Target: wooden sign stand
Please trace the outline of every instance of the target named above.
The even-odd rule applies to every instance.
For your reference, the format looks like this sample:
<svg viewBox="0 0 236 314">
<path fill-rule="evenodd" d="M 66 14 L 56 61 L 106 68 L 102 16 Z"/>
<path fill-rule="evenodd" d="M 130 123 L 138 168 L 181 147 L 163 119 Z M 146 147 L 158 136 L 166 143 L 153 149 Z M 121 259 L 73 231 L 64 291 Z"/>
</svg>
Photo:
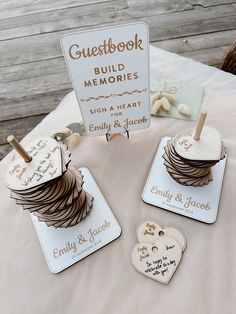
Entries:
<svg viewBox="0 0 236 314">
<path fill-rule="evenodd" d="M 114 134 L 126 133 L 128 139 L 126 130 L 132 131 L 146 128 L 150 126 L 149 59 L 149 34 L 148 25 L 141 21 L 130 23 L 76 32 L 69 34 L 64 34 L 61 38 L 61 44 L 64 57 L 72 82 L 83 119 L 87 136 L 105 136 L 108 141 Z"/>
</svg>

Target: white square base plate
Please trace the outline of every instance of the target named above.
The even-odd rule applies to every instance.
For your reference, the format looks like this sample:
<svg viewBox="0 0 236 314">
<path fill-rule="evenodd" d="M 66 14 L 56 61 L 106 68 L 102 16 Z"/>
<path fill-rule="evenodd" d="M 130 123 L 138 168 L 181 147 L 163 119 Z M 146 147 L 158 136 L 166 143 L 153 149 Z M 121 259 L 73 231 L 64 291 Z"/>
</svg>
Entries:
<svg viewBox="0 0 236 314">
<path fill-rule="evenodd" d="M 165 136 L 161 141 L 152 166 L 143 192 L 142 197 L 145 202 L 179 214 L 191 218 L 207 223 L 212 223 L 216 221 L 220 197 L 226 161 L 226 157 L 215 165 L 212 169 L 213 180 L 207 185 L 199 187 L 189 186 L 185 186 L 178 183 L 170 176 L 166 169 L 162 155 L 164 154 L 164 148 L 170 138 Z"/>
<path fill-rule="evenodd" d="M 84 183 L 83 188 L 94 197 L 93 207 L 89 215 L 77 225 L 67 228 L 59 228 L 49 227 L 43 222 L 39 222 L 36 216 L 30 214 L 44 254 L 50 271 L 54 273 L 58 273 L 91 254 L 109 243 L 119 237 L 121 233 L 121 229 L 111 210 L 102 194 L 88 169 L 86 168 L 80 168 L 81 171 L 84 177 Z"/>
</svg>

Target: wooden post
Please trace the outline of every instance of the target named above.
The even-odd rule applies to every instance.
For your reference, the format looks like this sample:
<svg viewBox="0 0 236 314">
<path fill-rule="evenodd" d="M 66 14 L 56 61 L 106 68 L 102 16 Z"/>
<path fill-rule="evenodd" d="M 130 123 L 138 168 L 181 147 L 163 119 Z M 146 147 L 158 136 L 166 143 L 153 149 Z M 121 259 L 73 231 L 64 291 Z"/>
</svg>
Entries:
<svg viewBox="0 0 236 314">
<path fill-rule="evenodd" d="M 8 136 L 7 140 L 9 143 L 17 152 L 24 160 L 24 161 L 28 163 L 29 162 L 32 160 L 32 157 L 27 153 L 23 147 L 13 135 L 9 135 L 11 136 Z"/>
<path fill-rule="evenodd" d="M 207 113 L 205 110 L 203 113 L 202 111 L 198 121 L 197 126 L 193 135 L 194 140 L 199 140 L 201 135 L 202 130 L 204 125 L 207 114 Z"/>
</svg>

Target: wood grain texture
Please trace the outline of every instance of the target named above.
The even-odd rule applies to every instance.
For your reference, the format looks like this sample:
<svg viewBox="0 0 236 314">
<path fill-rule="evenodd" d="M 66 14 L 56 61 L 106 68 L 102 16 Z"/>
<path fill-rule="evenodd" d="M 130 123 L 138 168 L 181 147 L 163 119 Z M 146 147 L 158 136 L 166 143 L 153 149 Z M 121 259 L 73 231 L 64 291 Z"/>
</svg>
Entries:
<svg viewBox="0 0 236 314">
<path fill-rule="evenodd" d="M 29 95 L 28 97 L 24 97 L 17 99 L 3 100 L 1 107 L 0 119 L 0 123 L 3 121 L 8 121 L 11 125 L 11 120 L 38 115 L 45 114 L 55 109 L 58 104 L 65 95 L 71 91 L 71 88 L 67 89 L 63 89 L 58 91 L 53 91 L 45 93 L 33 95 Z"/>
<path fill-rule="evenodd" d="M 34 14 L 41 12 L 52 12 L 56 10 L 67 8 L 71 8 L 85 6 L 89 4 L 96 4 L 102 2 L 107 2 L 110 0 L 59 0 L 55 1 L 49 0 L 41 0 L 37 1 L 27 0 L 1 0 L 0 5 L 1 15 L 1 19 L 4 19 L 12 17 L 25 16 L 25 15 Z"/>
<path fill-rule="evenodd" d="M 232 40 L 232 38 L 236 38 L 236 30 L 230 30 L 226 31 L 222 31 L 216 32 L 197 35 L 191 36 L 186 36 L 178 38 L 161 41 L 153 42 L 152 45 L 156 46 L 162 49 L 170 51 L 175 53 L 180 54 L 191 52 L 196 52 L 199 50 L 205 50 L 227 46 Z M 209 60 L 210 65 L 214 64 L 214 60 L 211 61 Z M 209 58 L 211 57 L 209 54 Z"/>
<path fill-rule="evenodd" d="M 10 148 L 6 143 L 6 136 L 13 133 L 20 139 L 28 133 L 44 116 L 55 108 L 58 103 L 72 88 L 61 51 L 59 40 L 63 34 L 93 27 L 98 27 L 115 23 L 138 20 L 143 20 L 150 26 L 150 41 L 157 47 L 183 55 L 214 66 L 220 66 L 223 57 L 230 44 L 236 39 L 236 0 L 143 0 L 40 0 L 36 1 L 26 0 L 0 0 L 0 9 L 0 124 L 1 128 L 0 139 L 0 158 L 2 158 Z"/>
<path fill-rule="evenodd" d="M 4 144 L 8 142 L 6 140 L 9 134 L 15 134 L 18 140 L 22 139 L 25 136 L 26 124 L 29 131 L 33 129 L 35 125 L 36 125 L 47 115 L 34 115 L 36 116 L 28 117 L 23 117 L 25 118 L 11 120 L 10 124 L 9 121 L 3 121 L 2 120 L 1 125 L 0 142 Z M 17 133 L 16 135 L 16 131 L 17 129 Z"/>
</svg>

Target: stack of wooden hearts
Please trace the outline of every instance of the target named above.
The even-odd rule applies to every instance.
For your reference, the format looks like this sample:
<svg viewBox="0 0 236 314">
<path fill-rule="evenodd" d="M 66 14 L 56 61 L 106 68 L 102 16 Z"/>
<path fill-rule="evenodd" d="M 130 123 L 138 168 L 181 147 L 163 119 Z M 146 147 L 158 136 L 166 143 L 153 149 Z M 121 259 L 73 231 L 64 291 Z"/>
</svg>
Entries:
<svg viewBox="0 0 236 314">
<path fill-rule="evenodd" d="M 186 246 L 186 239 L 183 233 L 175 227 L 169 227 L 163 228 L 155 222 L 151 221 L 145 221 L 138 227 L 137 236 L 138 242 L 133 249 L 131 256 L 132 263 L 136 270 L 146 276 L 162 283 L 167 284 L 173 275 L 179 264 Z"/>
<path fill-rule="evenodd" d="M 23 158 L 18 158 L 12 161 L 6 173 L 5 179 L 6 185 L 11 191 L 11 197 L 16 200 L 17 204 L 21 205 L 24 210 L 27 210 L 37 216 L 40 221 L 44 222 L 49 226 L 65 228 L 73 226 L 79 223 L 91 210 L 93 203 L 93 197 L 83 190 L 83 177 L 80 171 L 75 167 L 68 168 L 70 161 L 70 154 L 65 145 L 59 143 L 51 138 L 43 137 L 39 138 L 30 144 L 26 151 L 13 136 L 9 136 L 8 141 Z"/>
<path fill-rule="evenodd" d="M 173 138 L 169 140 L 165 148 L 164 147 L 165 152 L 163 156 L 165 165 L 168 172 L 174 180 L 183 185 L 192 186 L 202 186 L 207 184 L 213 179 L 211 169 L 213 166 L 225 157 L 226 153 L 218 131 L 213 128 L 204 125 L 206 116 L 206 112 L 202 112 L 200 116 L 196 129 L 188 129 L 179 133 Z"/>
</svg>

